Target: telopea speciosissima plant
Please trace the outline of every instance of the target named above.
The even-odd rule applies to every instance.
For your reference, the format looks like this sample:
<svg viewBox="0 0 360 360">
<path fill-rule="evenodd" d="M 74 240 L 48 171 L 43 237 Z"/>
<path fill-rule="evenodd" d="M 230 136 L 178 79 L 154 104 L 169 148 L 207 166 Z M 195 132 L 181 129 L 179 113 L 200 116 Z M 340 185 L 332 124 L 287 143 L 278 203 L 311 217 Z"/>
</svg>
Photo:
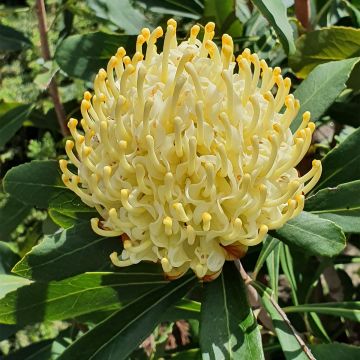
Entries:
<svg viewBox="0 0 360 360">
<path fill-rule="evenodd" d="M 43 355 L 52 359 L 90 359 L 265 359 L 322 359 L 341 356 L 358 357 L 356 330 L 360 309 L 356 297 L 356 279 L 349 276 L 360 256 L 356 243 L 360 231 L 359 204 L 360 159 L 355 151 L 360 137 L 355 112 L 347 118 L 346 109 L 355 109 L 360 87 L 358 75 L 359 52 L 354 44 L 359 37 L 357 6 L 343 0 L 336 17 L 329 7 L 297 1 L 287 9 L 281 1 L 224 2 L 206 1 L 165 2 L 127 1 L 116 6 L 110 1 L 65 1 L 60 11 L 65 25 L 60 27 L 58 14 L 54 18 L 55 30 L 61 37 L 51 58 L 51 33 L 46 31 L 46 9 L 42 0 L 35 1 L 40 39 L 30 40 L 7 24 L 0 29 L 9 40 L 2 46 L 7 52 L 27 51 L 27 58 L 34 57 L 32 41 L 40 41 L 45 72 L 37 77 L 37 82 L 47 79 L 34 104 L 10 104 L 0 117 L 0 143 L 4 149 L 4 198 L 0 212 L 4 225 L 0 233 L 0 333 L 17 336 L 0 347 L 12 359 Z M 29 136 L 26 156 L 33 161 L 21 164 L 21 151 L 10 147 L 23 135 Z M 26 336 L 37 333 L 38 342 L 22 348 L 18 337 L 24 326 Z M 84 33 L 88 24 L 108 32 Z M 77 110 L 78 96 L 86 87 L 81 104 Z M 115 32 L 120 26 L 127 34 Z M 50 103 L 44 92 L 49 91 Z"/>
</svg>

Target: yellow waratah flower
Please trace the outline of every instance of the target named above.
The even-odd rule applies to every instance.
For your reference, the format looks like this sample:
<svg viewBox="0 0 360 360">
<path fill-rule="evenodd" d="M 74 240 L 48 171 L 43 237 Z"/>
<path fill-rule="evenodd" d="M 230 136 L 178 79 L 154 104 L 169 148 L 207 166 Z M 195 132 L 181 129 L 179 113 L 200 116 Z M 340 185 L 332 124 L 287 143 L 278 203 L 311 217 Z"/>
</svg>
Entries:
<svg viewBox="0 0 360 360">
<path fill-rule="evenodd" d="M 75 142 L 67 140 L 66 153 L 78 170 L 77 176 L 68 169 L 66 160 L 60 160 L 63 182 L 88 205 L 96 208 L 101 217 L 90 220 L 93 230 L 101 236 L 122 236 L 123 250 L 120 255 L 113 253 L 111 259 L 114 265 L 122 267 L 145 261 L 160 262 L 169 279 L 178 277 L 191 268 L 199 278 L 207 280 L 214 278 L 219 274 L 225 261 L 244 256 L 248 246 L 258 245 L 270 229 L 278 229 L 303 210 L 305 194 L 313 188 L 321 174 L 321 162 L 314 160 L 312 169 L 300 178 L 295 167 L 307 153 L 315 126 L 308 111 L 304 113 L 302 123 L 294 134 L 288 129 L 299 109 L 299 101 L 289 94 L 291 79 L 282 77 L 280 68 L 271 68 L 247 49 L 234 60 L 232 38 L 224 33 L 220 50 L 213 41 L 215 25 L 210 22 L 205 26 L 203 40 L 198 40 L 199 25 L 192 26 L 189 39 L 178 44 L 176 36 L 176 22 L 172 19 L 168 21 L 162 54 L 157 52 L 156 40 L 164 34 L 160 26 L 151 33 L 148 29 L 143 29 L 137 39 L 135 56 L 129 58 L 121 47 L 108 63 L 106 71 L 101 68 L 94 81 L 94 97 L 86 91 L 81 106 L 81 132 L 77 130 L 78 121 L 72 118 L 68 124 Z M 144 56 L 142 47 L 145 42 L 147 48 Z"/>
</svg>

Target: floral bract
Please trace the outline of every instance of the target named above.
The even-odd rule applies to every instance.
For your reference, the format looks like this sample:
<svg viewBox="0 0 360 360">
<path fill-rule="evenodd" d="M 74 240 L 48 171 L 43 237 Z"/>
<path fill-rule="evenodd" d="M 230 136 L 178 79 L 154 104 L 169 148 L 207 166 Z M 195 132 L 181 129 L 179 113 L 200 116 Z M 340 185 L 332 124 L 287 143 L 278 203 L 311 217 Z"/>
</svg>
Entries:
<svg viewBox="0 0 360 360">
<path fill-rule="evenodd" d="M 66 154 L 79 171 L 75 175 L 68 169 L 66 160 L 60 160 L 64 183 L 88 205 L 97 209 L 101 218 L 92 219 L 91 224 L 94 231 L 103 236 L 122 236 L 123 250 L 120 255 L 114 252 L 110 257 L 116 266 L 126 266 L 144 261 L 160 262 L 165 273 L 171 278 L 178 277 L 191 268 L 199 278 L 212 279 L 219 274 L 225 261 L 244 256 L 248 246 L 258 245 L 270 229 L 276 229 L 301 212 L 304 206 L 304 195 L 312 189 L 321 175 L 321 163 L 315 159 L 312 169 L 300 178 L 295 167 L 307 153 L 315 126 L 308 112 L 304 112 L 302 123 L 294 134 L 288 129 L 299 109 L 299 103 L 289 92 L 291 83 L 289 78 L 282 78 L 280 68 L 273 69 L 247 49 L 234 60 L 232 37 L 223 34 L 221 50 L 212 40 L 214 36 L 214 23 L 208 23 L 205 27 L 202 41 L 196 38 L 201 28 L 196 25 L 191 28 L 190 37 L 179 44 L 176 37 L 176 22 L 172 19 L 168 21 L 162 54 L 157 52 L 156 41 L 164 33 L 160 27 L 151 32 L 144 28 L 137 39 L 135 55 L 130 59 L 121 47 L 108 63 L 106 71 L 101 69 L 94 80 L 94 97 L 86 91 L 81 106 L 82 118 L 79 132 L 77 120 L 71 119 L 68 124 L 74 140 L 66 143 Z M 142 49 L 146 42 L 146 54 Z"/>
</svg>

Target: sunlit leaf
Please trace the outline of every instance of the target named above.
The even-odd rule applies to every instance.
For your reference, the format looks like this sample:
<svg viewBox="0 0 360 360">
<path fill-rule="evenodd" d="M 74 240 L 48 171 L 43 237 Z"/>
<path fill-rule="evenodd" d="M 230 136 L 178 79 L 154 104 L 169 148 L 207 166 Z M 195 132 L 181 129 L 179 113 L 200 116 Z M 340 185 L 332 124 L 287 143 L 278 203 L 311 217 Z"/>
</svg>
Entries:
<svg viewBox="0 0 360 360">
<path fill-rule="evenodd" d="M 200 337 L 200 343 L 203 359 L 264 359 L 262 348 L 261 337 L 257 322 L 252 311 L 247 299 L 247 295 L 244 282 L 234 264 L 230 263 L 226 263 L 221 273 L 217 279 L 211 282 L 204 284 L 204 295 L 201 308 Z"/>
<path fill-rule="evenodd" d="M 121 242 L 119 238 L 107 238 L 101 237 L 93 232 L 88 222 L 78 224 L 72 228 L 57 233 L 53 235 L 45 236 L 43 240 L 29 252 L 25 256 L 12 271 L 21 276 L 43 281 L 58 280 L 88 271 L 102 271 L 111 269 L 111 262 L 109 256 L 112 252 L 121 250 Z"/>
<path fill-rule="evenodd" d="M 322 159 L 323 169 L 321 178 L 313 191 L 314 192 L 327 187 L 333 187 L 348 182 L 360 179 L 360 153 L 358 150 L 358 145 L 360 142 L 360 129 L 358 129 L 351 134 L 342 142 L 334 148 Z"/>
<path fill-rule="evenodd" d="M 161 274 L 146 273 L 87 273 L 59 281 L 53 281 L 49 283 L 39 282 L 32 283 L 26 279 L 8 275 L 0 275 L 0 277 L 8 277 L 4 280 L 8 281 L 8 287 L 1 286 L 2 291 L 9 289 L 6 296 L 0 300 L 0 323 L 24 325 L 45 321 L 61 320 L 102 309 L 117 309 L 141 295 L 167 283 Z M 15 289 L 19 286 L 23 286 L 15 291 L 8 292 Z"/>
<path fill-rule="evenodd" d="M 300 125 L 302 116 L 305 111 L 310 111 L 311 113 L 312 121 L 319 121 L 321 117 L 329 107 L 346 87 L 346 83 L 351 73 L 354 68 L 355 64 L 359 62 L 359 58 L 350 59 L 330 62 L 317 66 L 309 75 L 298 87 L 294 93 L 294 97 L 300 101 L 300 109 L 297 116 L 291 124 L 291 128 L 294 132 L 298 127 Z"/>
<path fill-rule="evenodd" d="M 259 282 L 254 281 L 250 283 L 257 291 L 261 297 L 261 301 L 264 307 L 269 314 L 273 322 L 274 327 L 279 340 L 286 359 L 289 360 L 309 360 L 309 358 L 304 351 L 303 344 L 299 340 L 294 334 L 295 329 L 290 325 L 290 322 L 286 321 L 281 313 L 281 309 L 272 296 L 272 291 Z"/>
<path fill-rule="evenodd" d="M 353 302 L 346 302 L 326 303 L 304 304 L 305 305 L 290 306 L 283 309 L 286 313 L 305 312 L 315 312 L 319 314 L 323 314 L 343 317 L 355 321 L 360 322 L 360 301 L 355 301 Z"/>
<path fill-rule="evenodd" d="M 360 180 L 342 184 L 334 188 L 326 188 L 321 190 L 314 195 L 308 198 L 305 205 L 305 209 L 322 217 L 331 220 L 340 226 L 344 231 L 349 232 L 360 233 Z"/>
<path fill-rule="evenodd" d="M 360 29 L 357 29 L 349 27 L 337 27 L 333 26 L 328 28 L 324 28 L 307 33 L 299 38 L 296 42 L 296 51 L 289 59 L 292 69 L 296 72 L 299 77 L 303 78 L 307 76 L 315 66 L 327 62 L 352 58 L 360 56 L 360 50 L 359 46 L 360 40 Z"/>
<path fill-rule="evenodd" d="M 291 54 L 295 52 L 295 47 L 293 35 L 293 31 L 288 21 L 287 16 L 286 8 L 282 0 L 251 0 L 254 4 L 260 11 L 264 17 L 268 20 L 270 24 L 275 30 L 277 34 L 282 45 L 287 53 Z"/>
<path fill-rule="evenodd" d="M 285 224 L 283 227 L 274 232 L 274 236 L 291 246 L 295 246 L 311 254 L 330 257 L 338 254 L 344 249 L 346 240 L 345 236 L 340 227 L 339 227 L 329 220 L 323 219 L 314 214 L 302 212 L 299 216 Z"/>
<path fill-rule="evenodd" d="M 131 352 L 136 349 L 155 327 L 159 323 L 161 315 L 169 308 L 186 294 L 194 285 L 196 281 L 194 276 L 186 276 L 178 280 L 172 282 L 156 290 L 148 292 L 109 317 L 105 320 L 97 325 L 76 341 L 57 359 L 60 360 L 72 360 L 76 358 L 77 354 L 81 354 L 82 360 L 98 360 L 106 358 L 123 359 L 127 359 Z"/>
</svg>

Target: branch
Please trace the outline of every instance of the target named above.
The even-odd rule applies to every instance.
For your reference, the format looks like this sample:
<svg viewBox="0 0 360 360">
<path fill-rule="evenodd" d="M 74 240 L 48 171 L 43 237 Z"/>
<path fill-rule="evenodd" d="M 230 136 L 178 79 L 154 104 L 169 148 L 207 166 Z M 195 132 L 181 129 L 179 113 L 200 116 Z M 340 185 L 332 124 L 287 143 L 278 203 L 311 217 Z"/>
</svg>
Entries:
<svg viewBox="0 0 360 360">
<path fill-rule="evenodd" d="M 310 20 L 310 0 L 295 0 L 295 13 L 297 18 L 301 23 L 302 25 L 306 30 L 310 30 L 311 25 Z"/>
<path fill-rule="evenodd" d="M 272 296 L 270 296 L 269 299 L 271 303 L 283 320 L 287 325 L 293 334 L 302 349 L 308 358 L 310 360 L 316 360 L 316 358 L 312 355 L 311 351 L 307 346 L 301 337 L 293 326 L 285 313 L 278 304 Z M 241 275 L 246 285 L 253 289 L 255 291 L 256 291 L 251 284 L 253 281 L 249 275 L 246 272 L 242 266 L 242 265 L 239 259 L 237 259 L 236 261 L 235 259 L 235 264 Z"/>
<path fill-rule="evenodd" d="M 36 0 L 36 10 L 38 22 L 38 26 L 40 35 L 41 50 L 42 56 L 45 61 L 50 61 L 51 57 L 48 40 L 47 33 L 46 16 L 46 12 L 44 0 Z M 50 82 L 48 90 L 53 102 L 56 114 L 57 120 L 59 124 L 62 135 L 65 136 L 69 134 L 69 131 L 66 125 L 66 116 L 65 111 L 61 102 L 57 85 L 57 84 L 54 76 Z"/>
</svg>

